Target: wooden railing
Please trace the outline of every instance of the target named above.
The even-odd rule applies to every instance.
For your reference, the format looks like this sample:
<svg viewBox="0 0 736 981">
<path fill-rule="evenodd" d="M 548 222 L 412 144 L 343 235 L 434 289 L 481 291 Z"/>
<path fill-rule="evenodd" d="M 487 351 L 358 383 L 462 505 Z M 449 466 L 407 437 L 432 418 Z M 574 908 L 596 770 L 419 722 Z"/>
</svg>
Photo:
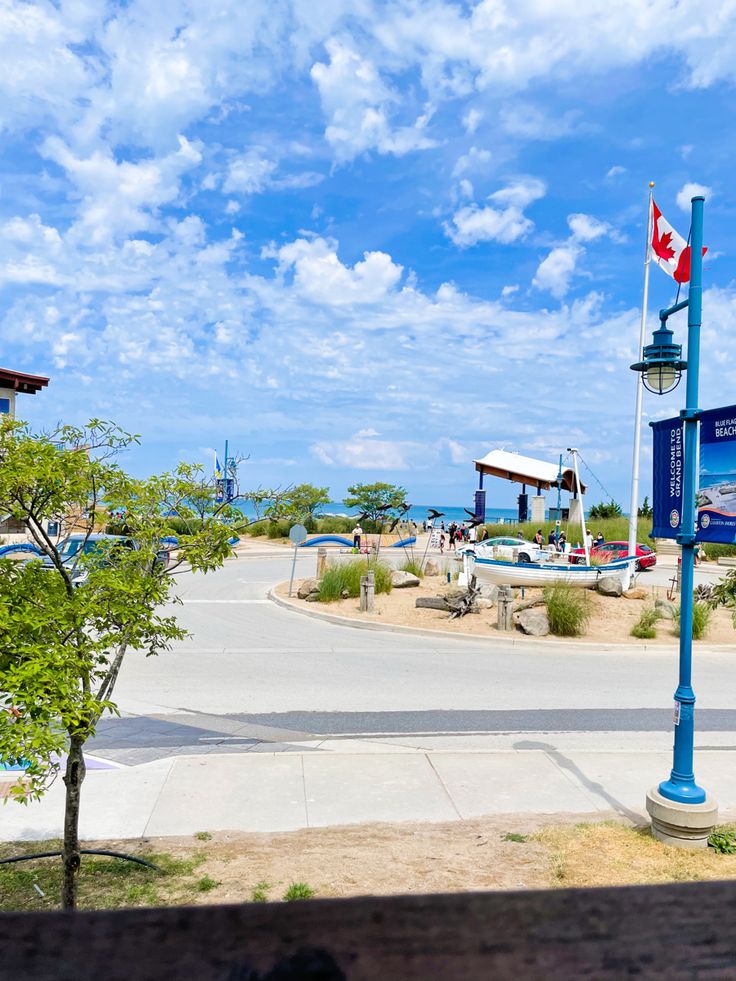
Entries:
<svg viewBox="0 0 736 981">
<path fill-rule="evenodd" d="M 644 887 L 413 896 L 307 901 L 281 904 L 149 909 L 94 913 L 7 914 L 0 916 L 0 978 L 21 981 L 243 981 L 402 979 L 417 981 L 560 979 L 736 979 L 736 884 L 715 882 Z"/>
</svg>

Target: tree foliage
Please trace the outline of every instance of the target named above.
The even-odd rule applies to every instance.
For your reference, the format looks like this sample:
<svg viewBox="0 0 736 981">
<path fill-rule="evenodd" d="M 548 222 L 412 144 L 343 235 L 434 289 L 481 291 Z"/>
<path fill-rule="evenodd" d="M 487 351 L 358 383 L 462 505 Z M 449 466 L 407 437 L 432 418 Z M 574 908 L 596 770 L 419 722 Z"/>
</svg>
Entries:
<svg viewBox="0 0 736 981">
<path fill-rule="evenodd" d="M 383 482 L 377 482 L 370 484 L 355 484 L 348 487 L 348 494 L 343 501 L 348 508 L 359 508 L 372 521 L 379 522 L 385 518 L 390 511 L 394 511 L 405 504 L 407 491 L 403 487 Z"/>
<path fill-rule="evenodd" d="M 282 492 L 277 500 L 272 503 L 266 513 L 273 511 L 275 517 L 285 518 L 303 522 L 313 522 L 317 516 L 319 509 L 330 501 L 329 487 L 318 487 L 308 483 L 304 483 L 288 488 Z"/>
<path fill-rule="evenodd" d="M 638 509 L 638 517 L 648 518 L 652 517 L 653 511 L 651 506 L 649 502 L 648 496 L 645 496 L 642 505 Z"/>
<path fill-rule="evenodd" d="M 215 502 L 215 489 L 199 467 L 182 463 L 175 471 L 141 480 L 130 478 L 115 461 L 116 454 L 138 440 L 109 423 L 94 420 L 83 428 L 65 426 L 36 437 L 24 423 L 6 419 L 0 426 L 0 509 L 23 523 L 46 558 L 19 563 L 0 559 L 0 759 L 25 766 L 23 779 L 12 788 L 18 800 L 38 799 L 63 768 L 66 787 L 63 902 L 68 907 L 75 906 L 75 878 L 80 859 L 77 833 L 80 793 L 85 770 L 83 750 L 104 711 L 114 712 L 113 690 L 127 650 L 147 656 L 157 655 L 185 635 L 173 616 L 164 614 L 165 605 L 176 601 L 170 571 L 185 563 L 194 572 L 208 572 L 220 566 L 230 551 L 227 519 L 233 516 L 232 506 Z M 49 522 L 60 522 L 64 530 L 83 536 L 83 546 L 71 557 L 62 552 L 62 543 L 48 535 Z M 162 562 L 161 539 L 173 533 L 171 514 L 179 518 L 178 546 L 172 566 Z M 123 537 L 88 543 L 95 528 L 112 522 Z"/>
<path fill-rule="evenodd" d="M 614 518 L 621 516 L 622 512 L 621 506 L 616 502 L 612 500 L 608 502 L 602 502 L 591 507 L 589 513 L 590 520 L 602 520 Z"/>
</svg>

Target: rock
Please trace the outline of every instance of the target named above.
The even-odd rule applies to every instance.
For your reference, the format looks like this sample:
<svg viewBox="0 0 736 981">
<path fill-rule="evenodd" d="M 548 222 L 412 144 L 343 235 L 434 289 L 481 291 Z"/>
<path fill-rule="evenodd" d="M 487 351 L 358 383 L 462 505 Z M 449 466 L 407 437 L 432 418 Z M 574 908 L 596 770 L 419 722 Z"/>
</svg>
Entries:
<svg viewBox="0 0 736 981">
<path fill-rule="evenodd" d="M 297 593 L 298 598 L 303 599 L 307 599 L 310 593 L 317 592 L 319 591 L 320 584 L 318 579 L 314 578 L 307 578 L 301 582 L 298 588 Z"/>
<path fill-rule="evenodd" d="M 531 608 L 522 611 L 518 616 L 518 624 L 521 630 L 526 634 L 533 636 L 546 636 L 549 632 L 549 620 L 546 612 L 538 609 Z"/>
<path fill-rule="evenodd" d="M 471 612 L 479 612 L 490 609 L 495 605 L 494 600 L 488 598 L 481 595 L 474 602 Z"/>
<path fill-rule="evenodd" d="M 482 598 L 490 600 L 492 604 L 496 604 L 498 593 L 498 586 L 490 583 L 479 583 L 480 595 Z"/>
<path fill-rule="evenodd" d="M 598 580 L 596 587 L 597 591 L 603 595 L 617 597 L 621 596 L 623 591 L 620 579 L 612 576 L 604 576 Z"/>
<path fill-rule="evenodd" d="M 441 597 L 418 597 L 415 601 L 415 608 L 425 608 L 446 611 L 450 609 L 445 599 Z"/>
<path fill-rule="evenodd" d="M 346 599 L 350 597 L 350 593 L 348 589 L 347 588 L 343 588 L 341 592 L 341 597 L 342 599 Z"/>
<path fill-rule="evenodd" d="M 391 579 L 392 587 L 399 588 L 416 587 L 420 585 L 420 579 L 415 575 L 406 571 L 400 570 L 394 570 L 391 575 Z"/>
<path fill-rule="evenodd" d="M 466 593 L 466 588 L 455 584 L 450 585 L 444 590 L 443 595 L 448 602 L 457 599 Z"/>
<path fill-rule="evenodd" d="M 440 572 L 438 564 L 432 560 L 428 560 L 425 565 L 424 570 L 425 576 L 438 576 Z"/>
<path fill-rule="evenodd" d="M 635 599 L 646 599 L 650 596 L 646 589 L 639 587 L 637 588 L 630 589 L 622 594 L 624 598 L 632 600 Z"/>
<path fill-rule="evenodd" d="M 674 619 L 677 608 L 676 604 L 665 599 L 657 599 L 655 602 L 655 608 L 662 619 Z"/>
<path fill-rule="evenodd" d="M 319 591 L 314 591 L 309 594 L 305 598 L 307 602 L 319 602 Z"/>
</svg>

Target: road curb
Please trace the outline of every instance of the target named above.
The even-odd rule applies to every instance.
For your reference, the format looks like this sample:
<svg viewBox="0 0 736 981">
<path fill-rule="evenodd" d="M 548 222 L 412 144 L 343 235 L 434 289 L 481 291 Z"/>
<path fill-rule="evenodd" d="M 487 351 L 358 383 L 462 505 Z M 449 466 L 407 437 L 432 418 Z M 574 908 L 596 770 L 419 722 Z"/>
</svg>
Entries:
<svg viewBox="0 0 736 981">
<path fill-rule="evenodd" d="M 566 640 L 546 640 L 514 634 L 507 637 L 495 636 L 480 637 L 474 634 L 464 633 L 453 633 L 425 628 L 420 628 L 388 623 L 373 623 L 307 608 L 302 603 L 276 594 L 275 589 L 281 585 L 286 585 L 286 581 L 271 588 L 267 595 L 274 604 L 298 614 L 343 626 L 372 631 L 380 631 L 435 638 L 447 638 L 451 640 L 473 641 L 484 644 L 519 647 L 534 646 L 539 653 L 546 647 L 555 648 L 557 654 L 561 647 L 573 652 L 578 650 L 603 653 L 646 653 L 673 656 L 677 654 L 677 644 L 667 648 L 660 645 L 600 644 L 582 642 L 572 645 Z M 733 651 L 733 645 L 713 645 L 709 648 L 698 648 L 698 654 L 717 654 Z"/>
</svg>

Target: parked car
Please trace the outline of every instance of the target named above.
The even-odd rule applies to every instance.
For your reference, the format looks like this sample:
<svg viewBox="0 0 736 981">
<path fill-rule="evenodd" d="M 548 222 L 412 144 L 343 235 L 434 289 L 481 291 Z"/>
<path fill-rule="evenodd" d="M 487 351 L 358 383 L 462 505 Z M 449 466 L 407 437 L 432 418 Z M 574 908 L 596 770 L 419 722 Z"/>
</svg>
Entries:
<svg viewBox="0 0 736 981">
<path fill-rule="evenodd" d="M 465 545 L 458 549 L 458 554 L 469 549 L 481 555 L 492 557 L 495 546 L 498 559 L 512 561 L 516 550 L 519 562 L 537 562 L 546 559 L 549 554 L 547 550 L 533 543 L 519 538 L 500 536 L 484 540 L 474 545 Z"/>
<path fill-rule="evenodd" d="M 76 533 L 68 536 L 58 546 L 59 555 L 64 566 L 69 569 L 73 585 L 77 585 L 85 581 L 89 573 L 89 564 L 79 564 L 80 555 L 94 555 L 96 551 L 108 561 L 114 556 L 116 548 L 125 548 L 140 551 L 140 545 L 132 538 L 117 535 Z M 168 567 L 170 554 L 168 549 L 162 548 L 156 554 L 156 564 L 164 568 Z M 48 571 L 57 567 L 47 554 L 42 557 L 42 567 Z M 114 543 L 108 546 L 102 543 Z"/>
<path fill-rule="evenodd" d="M 614 542 L 606 542 L 600 546 L 594 546 L 590 551 L 591 557 L 602 561 L 612 561 L 616 559 L 628 557 L 629 553 L 627 542 L 618 541 Z M 656 554 L 650 546 L 643 544 L 636 544 L 636 554 L 637 559 L 635 569 L 639 571 L 653 567 L 656 563 Z M 585 562 L 585 550 L 581 548 L 572 549 L 570 560 L 573 563 Z"/>
</svg>

